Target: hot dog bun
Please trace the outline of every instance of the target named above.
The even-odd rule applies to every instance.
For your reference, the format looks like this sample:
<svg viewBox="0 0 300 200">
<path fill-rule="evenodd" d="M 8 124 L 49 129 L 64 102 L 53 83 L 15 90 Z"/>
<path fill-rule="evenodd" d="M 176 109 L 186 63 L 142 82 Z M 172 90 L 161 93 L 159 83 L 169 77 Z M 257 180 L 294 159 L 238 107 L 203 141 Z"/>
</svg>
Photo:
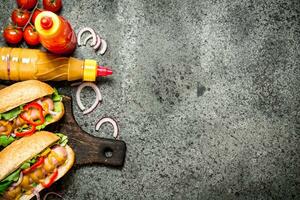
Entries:
<svg viewBox="0 0 300 200">
<path fill-rule="evenodd" d="M 27 137 L 23 137 L 20 139 L 15 141 L 7 147 L 0 152 L 0 181 L 7 177 L 10 174 L 16 170 L 26 161 L 32 158 L 36 155 L 42 152 L 42 151 L 56 142 L 60 139 L 57 135 L 46 131 L 41 131 Z"/>
<path fill-rule="evenodd" d="M 54 93 L 54 89 L 49 85 L 40 81 L 36 80 L 29 80 L 27 81 L 19 82 L 0 90 L 0 113 L 2 113 L 6 112 L 23 104 L 30 102 L 34 100 Z"/>
</svg>

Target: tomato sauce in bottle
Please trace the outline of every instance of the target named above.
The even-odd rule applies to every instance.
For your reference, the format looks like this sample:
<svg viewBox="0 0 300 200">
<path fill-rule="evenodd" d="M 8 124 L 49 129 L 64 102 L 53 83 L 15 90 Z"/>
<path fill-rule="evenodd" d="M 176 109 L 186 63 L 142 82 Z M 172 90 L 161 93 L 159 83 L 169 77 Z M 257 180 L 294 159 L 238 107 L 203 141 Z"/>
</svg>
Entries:
<svg viewBox="0 0 300 200">
<path fill-rule="evenodd" d="M 76 47 L 77 43 L 76 35 L 69 22 L 62 17 L 55 14 L 55 13 L 48 11 L 43 11 L 36 17 L 35 22 L 35 27 L 39 35 L 41 44 L 48 50 L 53 53 L 63 55 L 69 55 L 73 53 Z"/>
</svg>

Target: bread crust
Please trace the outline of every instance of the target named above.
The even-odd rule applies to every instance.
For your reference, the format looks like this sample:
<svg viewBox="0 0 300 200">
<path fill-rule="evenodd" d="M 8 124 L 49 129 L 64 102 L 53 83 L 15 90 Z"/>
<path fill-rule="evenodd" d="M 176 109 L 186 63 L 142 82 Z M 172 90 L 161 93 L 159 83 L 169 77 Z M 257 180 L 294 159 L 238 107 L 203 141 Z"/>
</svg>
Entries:
<svg viewBox="0 0 300 200">
<path fill-rule="evenodd" d="M 27 80 L 29 81 L 18 82 L 12 85 L 0 90 L 0 113 L 2 113 L 6 112 L 23 104 L 30 102 L 34 100 L 54 93 L 54 89 L 49 85 L 43 82 L 36 80 Z"/>
<path fill-rule="evenodd" d="M 45 131 L 35 132 L 32 136 L 23 137 L 20 139 L 15 141 L 8 146 L 0 152 L 0 181 L 7 177 L 10 174 L 16 170 L 26 161 L 32 158 L 36 155 L 40 153 L 45 149 L 59 140 L 60 138 L 56 135 L 50 132 Z"/>
<path fill-rule="evenodd" d="M 67 145 L 65 147 L 67 152 L 68 158 L 64 164 L 58 168 L 58 175 L 55 181 L 59 180 L 62 177 L 68 172 L 73 165 L 75 160 L 75 154 L 71 147 Z M 29 200 L 36 195 L 32 194 L 28 195 L 23 194 L 20 198 L 20 200 Z M 35 189 L 38 193 L 39 192 L 43 190 L 44 188 L 41 183 L 35 187 Z M 47 182 L 49 181 L 49 177 L 48 176 L 45 180 L 45 182 Z"/>
</svg>

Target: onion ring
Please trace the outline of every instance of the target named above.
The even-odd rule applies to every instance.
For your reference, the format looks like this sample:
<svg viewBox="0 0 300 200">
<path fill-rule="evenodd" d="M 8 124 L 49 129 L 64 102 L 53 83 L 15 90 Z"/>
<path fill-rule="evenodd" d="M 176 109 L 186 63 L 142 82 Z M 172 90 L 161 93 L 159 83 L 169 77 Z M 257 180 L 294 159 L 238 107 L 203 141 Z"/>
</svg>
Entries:
<svg viewBox="0 0 300 200">
<path fill-rule="evenodd" d="M 91 35 L 90 35 L 84 40 L 82 45 L 85 46 L 86 46 L 87 42 L 94 37 Z"/>
<path fill-rule="evenodd" d="M 114 129 L 113 136 L 115 139 L 119 139 L 119 128 L 116 121 L 112 118 L 107 117 L 100 119 L 97 123 L 95 129 L 98 131 L 100 129 L 101 125 L 105 123 L 109 123 L 112 124 Z"/>
<path fill-rule="evenodd" d="M 96 96 L 96 98 L 92 106 L 83 112 L 83 115 L 89 114 L 90 113 L 97 107 L 100 102 L 99 98 Z"/>
<path fill-rule="evenodd" d="M 106 51 L 107 49 L 107 42 L 103 39 L 101 39 L 101 46 L 99 52 L 102 56 Z"/>
<path fill-rule="evenodd" d="M 102 39 L 101 39 L 99 35 L 97 35 L 97 42 L 93 48 L 95 48 L 93 49 L 97 51 L 99 48 L 101 44 Z"/>
<path fill-rule="evenodd" d="M 84 82 L 86 83 L 82 83 L 78 88 L 76 92 L 76 98 L 77 104 L 82 111 L 84 110 L 83 114 L 87 114 L 93 111 L 97 106 L 102 99 L 102 96 L 99 89 L 96 84 L 89 82 Z M 96 98 L 92 106 L 86 110 L 85 111 L 85 106 L 82 103 L 80 98 L 80 94 L 83 88 L 85 88 L 86 87 L 91 87 L 94 91 L 96 94 Z"/>
<path fill-rule="evenodd" d="M 96 35 L 95 31 L 91 28 L 90 27 L 86 27 L 81 29 L 80 30 L 77 36 L 77 43 L 80 47 L 82 45 L 81 41 L 80 41 L 83 34 L 83 33 L 88 32 L 90 32 L 92 36 L 93 40 L 91 44 L 92 46 L 96 46 L 95 45 L 97 41 Z"/>
<path fill-rule="evenodd" d="M 45 195 L 43 198 L 43 200 L 47 200 L 47 197 L 50 195 L 55 195 L 59 197 L 59 198 L 63 198 L 61 195 L 55 192 L 49 192 L 46 194 Z"/>
</svg>

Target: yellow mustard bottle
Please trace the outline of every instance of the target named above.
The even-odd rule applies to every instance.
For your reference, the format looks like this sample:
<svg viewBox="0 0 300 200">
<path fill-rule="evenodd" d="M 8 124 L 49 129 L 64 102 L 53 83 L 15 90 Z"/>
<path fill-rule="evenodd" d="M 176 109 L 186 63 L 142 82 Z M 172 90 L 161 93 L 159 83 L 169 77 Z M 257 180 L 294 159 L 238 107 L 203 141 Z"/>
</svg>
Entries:
<svg viewBox="0 0 300 200">
<path fill-rule="evenodd" d="M 71 57 L 62 57 L 44 52 L 38 49 L 30 49 L 16 48 L 2 47 L 0 50 L 0 79 L 5 80 L 21 81 L 22 80 L 30 80 L 34 79 L 44 81 L 65 81 L 63 80 L 72 81 L 78 80 L 87 81 L 96 81 L 96 78 L 102 76 L 107 76 L 112 74 L 112 71 L 108 68 L 101 66 L 97 66 L 97 62 L 94 60 L 85 59 L 87 60 L 82 60 Z"/>
</svg>

